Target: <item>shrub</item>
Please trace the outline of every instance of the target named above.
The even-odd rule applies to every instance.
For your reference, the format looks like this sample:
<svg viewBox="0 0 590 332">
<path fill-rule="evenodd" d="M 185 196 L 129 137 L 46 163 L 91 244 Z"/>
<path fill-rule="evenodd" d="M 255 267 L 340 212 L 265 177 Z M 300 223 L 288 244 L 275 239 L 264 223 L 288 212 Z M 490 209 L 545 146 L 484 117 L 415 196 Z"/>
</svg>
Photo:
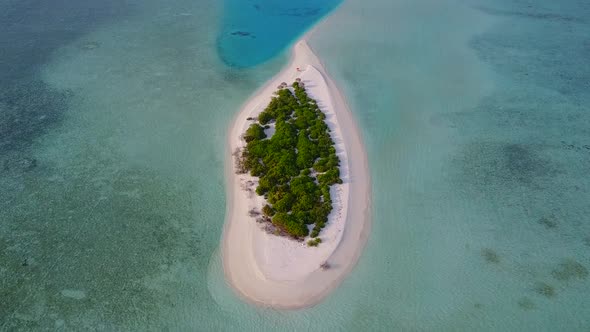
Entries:
<svg viewBox="0 0 590 332">
<path fill-rule="evenodd" d="M 334 143 L 330 136 L 330 130 L 324 121 L 325 116 L 318 107 L 316 102 L 308 96 L 302 84 L 295 82 L 293 86 L 294 92 L 282 86 L 275 94 L 266 108 L 244 134 L 246 147 L 242 153 L 241 167 L 252 175 L 260 178 L 256 193 L 265 197 L 268 203 L 262 210 L 266 217 L 272 217 L 272 223 L 280 230 L 300 239 L 310 234 L 307 224 L 315 224 L 311 235 L 316 239 L 327 220 L 332 208 L 329 186 L 341 182 L 338 167 L 340 162 L 335 152 Z M 268 140 L 264 130 L 273 121 L 275 125 L 275 133 Z M 314 169 L 318 174 L 312 175 L 310 168 Z"/>
<path fill-rule="evenodd" d="M 270 205 L 266 204 L 262 209 L 263 214 L 269 217 L 272 217 L 275 213 L 275 212 Z"/>
<path fill-rule="evenodd" d="M 272 115 L 268 112 L 264 111 L 263 112 L 259 114 L 258 119 L 260 123 L 260 124 L 265 125 L 269 123 L 272 119 Z"/>
<path fill-rule="evenodd" d="M 244 140 L 247 142 L 250 142 L 254 140 L 260 140 L 266 138 L 266 133 L 265 135 L 264 130 L 259 124 L 255 123 L 249 127 L 244 136 Z"/>
<path fill-rule="evenodd" d="M 316 247 L 322 242 L 320 238 L 316 237 L 315 239 L 310 240 L 307 242 L 308 246 L 311 246 Z"/>
<path fill-rule="evenodd" d="M 313 237 L 317 237 L 319 234 L 319 230 L 315 228 L 314 228 L 311 233 L 310 236 Z"/>
<path fill-rule="evenodd" d="M 295 237 L 304 237 L 308 235 L 309 231 L 305 224 L 299 223 L 293 216 L 286 213 L 281 212 L 275 214 L 272 219 L 272 223 L 281 228 L 291 235 Z"/>
</svg>

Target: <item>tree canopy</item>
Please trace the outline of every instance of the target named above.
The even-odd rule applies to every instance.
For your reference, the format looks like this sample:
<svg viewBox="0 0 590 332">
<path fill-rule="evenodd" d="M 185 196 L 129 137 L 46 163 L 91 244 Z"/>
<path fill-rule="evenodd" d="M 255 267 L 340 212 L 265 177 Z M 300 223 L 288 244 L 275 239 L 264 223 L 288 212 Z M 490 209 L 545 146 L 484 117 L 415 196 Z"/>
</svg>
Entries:
<svg viewBox="0 0 590 332">
<path fill-rule="evenodd" d="M 330 135 L 330 131 L 325 121 L 325 115 L 318 107 L 316 101 L 310 98 L 298 81 L 292 84 L 293 91 L 286 87 L 279 89 L 269 104 L 252 125 L 248 128 L 243 137 L 247 143 L 241 157 L 245 168 L 251 175 L 260 178 L 256 193 L 266 197 L 268 204 L 263 208 L 265 215 L 270 216 L 273 224 L 293 237 L 302 238 L 310 235 L 307 225 L 314 225 L 310 237 L 316 237 L 325 225 L 332 207 L 329 187 L 337 183 L 341 183 L 339 166 L 340 162 Z M 267 137 L 262 126 L 274 123 L 275 131 L 271 137 Z"/>
</svg>

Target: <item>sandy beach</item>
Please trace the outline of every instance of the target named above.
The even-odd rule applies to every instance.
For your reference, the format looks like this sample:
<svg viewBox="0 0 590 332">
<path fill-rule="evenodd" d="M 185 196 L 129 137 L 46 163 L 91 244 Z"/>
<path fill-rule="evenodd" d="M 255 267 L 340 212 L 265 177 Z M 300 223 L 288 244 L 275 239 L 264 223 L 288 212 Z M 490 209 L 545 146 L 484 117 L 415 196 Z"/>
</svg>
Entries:
<svg viewBox="0 0 590 332">
<path fill-rule="evenodd" d="M 226 278 L 231 287 L 246 300 L 260 305 L 278 308 L 300 308 L 315 305 L 335 288 L 355 265 L 366 242 L 370 226 L 370 181 L 366 153 L 356 124 L 344 98 L 327 74 L 322 64 L 303 39 L 294 45 L 290 62 L 285 68 L 262 87 L 243 106 L 229 128 L 225 171 L 227 180 L 227 209 L 222 244 L 222 257 Z M 316 99 L 318 105 L 326 115 L 326 121 L 331 130 L 337 154 L 341 161 L 341 176 L 344 183 L 330 188 L 334 208 L 325 227 L 320 234 L 322 241 L 319 247 L 308 247 L 306 243 L 268 234 L 262 228 L 249 213 L 250 209 L 262 207 L 263 199 L 247 189 L 256 179 L 246 174 L 239 175 L 235 174 L 234 161 L 231 153 L 245 144 L 241 136 L 250 124 L 249 117 L 255 117 L 265 108 L 277 86 L 282 82 L 292 83 L 296 78 L 301 78 L 310 97 Z M 329 262 L 330 269 L 321 269 L 320 264 Z"/>
</svg>

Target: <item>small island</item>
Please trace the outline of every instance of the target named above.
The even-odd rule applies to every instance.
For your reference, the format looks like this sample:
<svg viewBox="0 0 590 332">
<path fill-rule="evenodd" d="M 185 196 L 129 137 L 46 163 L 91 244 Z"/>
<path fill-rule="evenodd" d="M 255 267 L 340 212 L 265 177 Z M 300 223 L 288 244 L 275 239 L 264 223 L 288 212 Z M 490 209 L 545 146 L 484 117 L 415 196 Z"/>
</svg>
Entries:
<svg viewBox="0 0 590 332">
<path fill-rule="evenodd" d="M 315 239 L 307 241 L 309 246 L 317 246 L 322 240 L 317 236 L 328 221 L 328 216 L 333 209 L 329 186 L 342 183 L 339 167 L 340 163 L 328 126 L 325 121 L 326 116 L 319 108 L 316 101 L 306 94 L 304 83 L 298 78 L 289 89 L 285 82 L 280 85 L 266 108 L 258 116 L 243 135 L 246 145 L 243 150 L 236 152 L 236 167 L 238 173 L 247 173 L 258 178 L 256 194 L 264 197 L 267 203 L 261 208 L 264 216 L 261 220 L 272 223 L 278 234 L 291 236 L 296 239 L 302 239 L 308 236 Z M 270 137 L 266 132 L 273 133 Z"/>
<path fill-rule="evenodd" d="M 318 303 L 331 291 L 336 288 L 356 263 L 369 234 L 370 222 L 370 178 L 366 154 L 360 133 L 344 97 L 326 72 L 322 64 L 305 41 L 301 40 L 294 45 L 290 63 L 248 99 L 229 127 L 225 168 L 227 191 L 227 210 L 220 254 L 227 283 L 242 297 L 250 302 L 275 308 L 302 308 Z"/>
</svg>

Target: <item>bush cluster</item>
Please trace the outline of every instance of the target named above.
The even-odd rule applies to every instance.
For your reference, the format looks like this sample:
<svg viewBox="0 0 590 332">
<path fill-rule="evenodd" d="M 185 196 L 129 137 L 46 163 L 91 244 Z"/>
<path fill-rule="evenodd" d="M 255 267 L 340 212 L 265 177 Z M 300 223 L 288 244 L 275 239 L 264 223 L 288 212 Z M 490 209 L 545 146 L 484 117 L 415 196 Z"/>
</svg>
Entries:
<svg viewBox="0 0 590 332">
<path fill-rule="evenodd" d="M 256 194 L 265 196 L 269 204 L 263 208 L 263 213 L 272 218 L 273 224 L 292 236 L 298 238 L 306 237 L 309 233 L 308 225 L 314 225 L 311 236 L 316 237 L 324 226 L 332 209 L 332 203 L 329 189 L 333 184 L 341 183 L 339 168 L 340 161 L 336 154 L 334 143 L 330 136 L 330 131 L 325 121 L 325 116 L 315 101 L 308 96 L 304 88 L 296 82 L 292 85 L 294 93 L 289 88 L 282 88 L 277 91 L 269 104 L 244 134 L 244 138 L 247 143 L 241 157 L 245 169 L 253 176 L 259 177 L 259 184 L 256 190 Z M 272 137 L 267 138 L 263 129 L 273 122 L 276 129 Z"/>
<path fill-rule="evenodd" d="M 317 238 L 310 240 L 307 242 L 308 246 L 311 246 L 316 247 L 322 242 L 321 238 Z"/>
</svg>

